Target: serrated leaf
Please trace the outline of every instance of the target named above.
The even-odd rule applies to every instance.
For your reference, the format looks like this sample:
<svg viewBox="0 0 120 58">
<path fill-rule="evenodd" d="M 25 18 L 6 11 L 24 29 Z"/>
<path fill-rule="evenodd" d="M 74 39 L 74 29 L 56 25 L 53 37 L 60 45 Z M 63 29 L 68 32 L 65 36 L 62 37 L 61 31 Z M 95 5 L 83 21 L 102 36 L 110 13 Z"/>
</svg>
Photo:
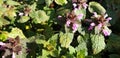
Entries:
<svg viewBox="0 0 120 58">
<path fill-rule="evenodd" d="M 91 40 L 92 44 L 93 54 L 97 54 L 101 52 L 105 47 L 106 45 L 104 40 L 104 36 L 101 34 L 97 34 L 99 35 L 93 35 L 91 36 Z"/>
<path fill-rule="evenodd" d="M 69 47 L 71 42 L 72 42 L 73 36 L 73 34 L 71 33 L 67 33 L 63 34 L 65 33 L 60 33 L 60 43 L 62 47 L 68 48 Z"/>
<path fill-rule="evenodd" d="M 17 2 L 12 0 L 8 0 L 7 3 L 7 4 L 12 6 L 15 5 L 21 5 Z"/>
<path fill-rule="evenodd" d="M 90 2 L 89 5 L 88 9 L 91 13 L 96 12 L 99 14 L 105 14 L 106 12 L 106 11 L 103 6 L 102 7 L 99 3 L 95 2 Z"/>
<path fill-rule="evenodd" d="M 12 28 L 11 32 L 8 34 L 8 37 L 12 38 L 16 38 L 18 36 L 23 39 L 27 39 L 26 38 L 23 33 L 22 30 L 21 30 L 18 28 Z"/>
<path fill-rule="evenodd" d="M 68 1 L 66 0 L 54 0 L 56 4 L 60 5 L 64 5 L 68 3 Z"/>
</svg>

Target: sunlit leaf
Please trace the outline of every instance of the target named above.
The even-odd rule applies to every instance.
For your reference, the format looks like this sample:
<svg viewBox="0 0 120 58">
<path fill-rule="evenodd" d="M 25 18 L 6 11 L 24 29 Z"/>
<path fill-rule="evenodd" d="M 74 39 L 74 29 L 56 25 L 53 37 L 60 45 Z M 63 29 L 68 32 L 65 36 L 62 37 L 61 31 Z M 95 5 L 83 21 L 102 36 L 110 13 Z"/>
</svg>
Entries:
<svg viewBox="0 0 120 58">
<path fill-rule="evenodd" d="M 17 2 L 12 0 L 8 0 L 7 3 L 9 5 L 21 5 Z"/>
<path fill-rule="evenodd" d="M 89 5 L 88 9 L 91 13 L 96 12 L 99 14 L 105 14 L 106 12 L 106 11 L 103 6 L 102 7 L 99 3 L 95 2 L 90 2 Z"/>
<path fill-rule="evenodd" d="M 91 40 L 92 44 L 93 54 L 97 54 L 101 52 L 105 47 L 106 45 L 104 40 L 105 40 L 104 36 L 101 34 L 97 34 L 99 35 L 93 35 L 91 36 Z"/>
<path fill-rule="evenodd" d="M 42 10 L 38 10 L 40 11 L 31 12 L 30 15 L 34 20 L 32 21 L 35 23 L 44 23 L 49 20 L 49 16 L 47 16 L 45 12 Z"/>
<path fill-rule="evenodd" d="M 19 19 L 21 20 L 18 20 L 18 22 L 23 23 L 27 22 L 30 18 L 27 16 L 23 16 Z"/>
<path fill-rule="evenodd" d="M 71 33 L 67 33 L 63 34 L 65 33 L 60 33 L 60 42 L 62 47 L 68 48 L 69 47 L 71 42 L 72 42 L 73 38 L 73 34 Z"/>
<path fill-rule="evenodd" d="M 67 0 L 53 0 L 59 5 L 64 5 L 68 3 Z"/>
<path fill-rule="evenodd" d="M 8 32 L 2 31 L 4 32 L 0 33 L 0 40 L 4 41 L 7 40 L 8 36 Z"/>
<path fill-rule="evenodd" d="M 88 54 L 87 49 L 87 45 L 85 40 L 82 36 L 78 36 L 77 40 L 79 44 L 76 48 L 75 48 L 77 52 L 85 51 L 84 52 L 84 56 L 86 56 Z"/>
<path fill-rule="evenodd" d="M 50 4 L 54 1 L 52 0 L 45 0 L 46 5 L 49 6 L 50 6 Z"/>
<path fill-rule="evenodd" d="M 23 39 L 27 39 L 26 38 L 23 33 L 22 30 L 21 30 L 18 28 L 12 28 L 11 32 L 8 34 L 8 37 L 12 38 L 16 38 L 14 37 L 18 36 Z"/>
<path fill-rule="evenodd" d="M 0 19 L 0 27 L 10 24 L 10 22 L 8 20 L 1 18 Z"/>
</svg>

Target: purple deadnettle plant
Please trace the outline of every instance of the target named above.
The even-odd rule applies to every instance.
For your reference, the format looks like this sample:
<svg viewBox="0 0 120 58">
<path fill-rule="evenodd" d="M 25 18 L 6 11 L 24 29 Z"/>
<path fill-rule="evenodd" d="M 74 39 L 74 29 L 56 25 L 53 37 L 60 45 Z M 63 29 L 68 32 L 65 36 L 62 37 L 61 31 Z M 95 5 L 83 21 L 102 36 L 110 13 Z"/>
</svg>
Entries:
<svg viewBox="0 0 120 58">
<path fill-rule="evenodd" d="M 93 13 L 94 15 L 92 17 L 93 21 L 94 22 L 90 23 L 90 25 L 88 29 L 89 30 L 91 30 L 95 27 L 106 36 L 109 36 L 111 34 L 111 30 L 107 27 L 110 25 L 109 22 L 112 18 L 110 16 L 109 18 L 107 14 L 103 15 L 99 15 L 95 12 Z M 98 31 L 98 33 L 99 33 L 99 32 Z"/>
</svg>

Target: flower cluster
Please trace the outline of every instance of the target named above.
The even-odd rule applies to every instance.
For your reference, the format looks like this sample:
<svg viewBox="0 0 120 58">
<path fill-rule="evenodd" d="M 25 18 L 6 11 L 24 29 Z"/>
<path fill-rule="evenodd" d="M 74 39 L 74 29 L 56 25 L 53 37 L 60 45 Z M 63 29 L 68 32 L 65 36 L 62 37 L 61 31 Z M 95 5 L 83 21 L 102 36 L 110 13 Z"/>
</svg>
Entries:
<svg viewBox="0 0 120 58">
<path fill-rule="evenodd" d="M 80 8 L 86 9 L 88 5 L 87 6 L 86 1 L 78 0 L 79 1 L 75 0 L 72 0 L 73 6 L 73 11 L 67 14 L 66 19 L 67 17 L 66 21 L 67 19 L 66 24 L 67 27 L 72 27 L 73 33 L 76 32 L 79 24 L 78 23 L 79 20 L 80 22 L 83 17 L 85 15 L 82 13 L 76 14 L 77 12 L 75 11 L 80 10 L 82 9 Z"/>
<path fill-rule="evenodd" d="M 5 51 L 2 57 L 2 58 L 6 58 L 7 57 L 6 52 L 8 55 L 7 51 L 11 52 L 10 53 L 9 55 L 13 54 L 12 55 L 12 58 L 16 58 L 15 55 L 16 54 L 20 53 L 20 52 L 22 49 L 20 42 L 20 40 L 18 36 L 14 39 L 15 38 L 9 38 L 6 43 L 0 42 L 0 47 L 1 45 L 0 50 L 4 50 Z"/>
<path fill-rule="evenodd" d="M 110 16 L 109 18 L 107 14 L 103 15 L 99 15 L 95 12 L 93 14 L 95 15 L 92 16 L 93 22 L 90 23 L 90 28 L 89 26 L 88 30 L 91 30 L 95 27 L 96 28 L 106 36 L 109 36 L 111 34 L 111 30 L 107 27 L 110 25 L 109 22 L 112 18 Z"/>
</svg>

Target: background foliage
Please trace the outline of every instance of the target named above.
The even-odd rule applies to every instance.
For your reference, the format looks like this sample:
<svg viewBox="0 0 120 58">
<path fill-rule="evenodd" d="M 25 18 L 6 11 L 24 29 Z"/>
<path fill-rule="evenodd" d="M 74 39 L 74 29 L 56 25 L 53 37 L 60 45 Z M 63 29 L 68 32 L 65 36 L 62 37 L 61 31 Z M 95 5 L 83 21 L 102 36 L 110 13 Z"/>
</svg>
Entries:
<svg viewBox="0 0 120 58">
<path fill-rule="evenodd" d="M 4 56 L 6 57 L 10 57 L 11 58 L 13 56 L 12 52 L 15 52 L 15 57 L 18 58 L 119 58 L 120 56 L 120 51 L 119 53 L 120 47 L 120 35 L 120 25 L 120 19 L 120 0 L 108 0 L 92 1 L 88 0 L 86 3 L 88 4 L 88 8 L 86 9 L 83 8 L 76 10 L 75 15 L 78 16 L 80 15 L 78 14 L 83 14 L 83 16 L 80 21 L 79 19 L 77 22 L 79 26 L 78 25 L 77 31 L 73 32 L 72 26 L 70 24 L 70 27 L 66 26 L 67 17 L 67 14 L 73 11 L 73 0 L 0 0 L 0 47 L 0 52 L 1 58 Z M 94 14 L 92 13 L 95 12 L 99 15 L 103 15 L 107 13 L 112 19 L 110 22 L 111 26 L 107 28 L 111 32 L 109 29 L 109 28 L 113 31 L 112 32 L 110 36 L 106 36 L 96 27 L 92 30 L 88 30 L 89 26 L 91 22 L 86 22 L 85 19 L 93 19 L 90 17 Z M 87 1 L 85 0 L 78 0 L 81 1 Z M 72 24 L 74 24 L 73 21 Z M 94 22 L 94 17 L 93 20 Z M 5 46 L 4 44 L 5 42 Z"/>
</svg>

